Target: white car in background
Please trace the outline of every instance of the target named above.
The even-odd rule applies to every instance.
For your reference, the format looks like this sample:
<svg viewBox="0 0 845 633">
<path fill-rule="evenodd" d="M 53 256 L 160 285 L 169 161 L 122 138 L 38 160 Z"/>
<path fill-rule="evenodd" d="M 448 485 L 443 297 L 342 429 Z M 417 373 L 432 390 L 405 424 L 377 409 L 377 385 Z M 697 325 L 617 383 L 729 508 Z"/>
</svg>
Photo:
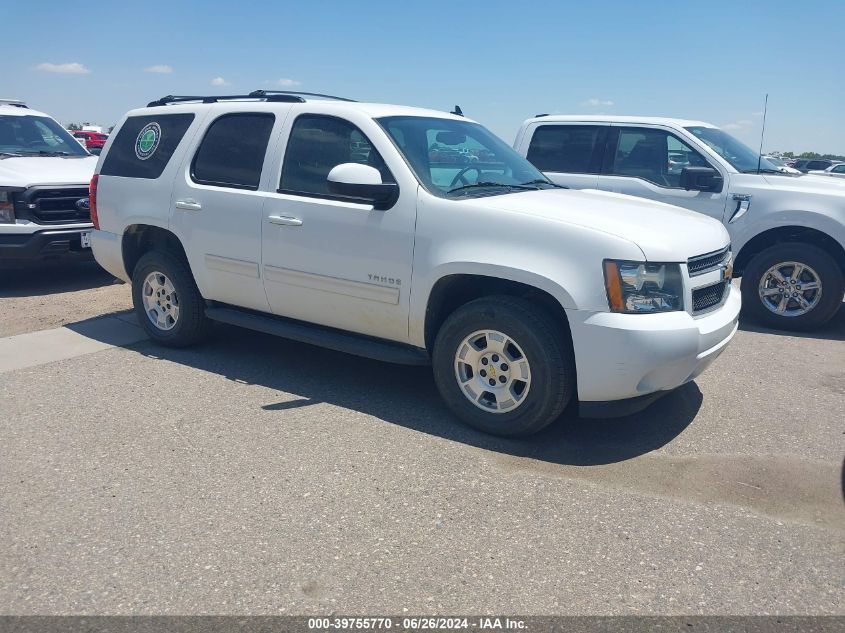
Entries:
<svg viewBox="0 0 845 633">
<path fill-rule="evenodd" d="M 555 183 L 578 189 L 593 189 L 636 196 L 684 207 L 722 221 L 731 235 L 735 274 L 742 277 L 743 309 L 758 320 L 777 329 L 814 330 L 831 319 L 841 306 L 845 292 L 845 180 L 823 176 L 786 173 L 721 129 L 704 122 L 652 117 L 539 115 L 524 122 L 516 137 L 515 148 Z"/>
<path fill-rule="evenodd" d="M 90 237 L 93 228 L 89 211 L 89 185 L 97 160 L 75 138 L 48 115 L 31 109 L 22 101 L 0 99 L 0 266 L 18 265 L 56 258 L 91 258 Z"/>
<path fill-rule="evenodd" d="M 822 171 L 810 171 L 809 174 L 819 175 L 824 176 L 829 176 L 837 178 L 845 178 L 845 163 L 838 163 L 840 164 L 835 164 L 826 169 Z"/>
</svg>

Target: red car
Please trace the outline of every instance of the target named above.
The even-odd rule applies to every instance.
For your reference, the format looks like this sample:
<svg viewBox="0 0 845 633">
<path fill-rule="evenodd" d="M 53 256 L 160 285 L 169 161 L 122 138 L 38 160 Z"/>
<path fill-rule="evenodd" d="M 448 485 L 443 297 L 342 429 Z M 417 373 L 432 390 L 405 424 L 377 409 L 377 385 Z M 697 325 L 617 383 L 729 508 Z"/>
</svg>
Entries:
<svg viewBox="0 0 845 633">
<path fill-rule="evenodd" d="M 103 147 L 108 137 L 107 134 L 90 131 L 72 131 L 71 134 L 76 138 L 84 140 L 86 148 L 90 151 L 93 150 L 101 150 Z"/>
</svg>

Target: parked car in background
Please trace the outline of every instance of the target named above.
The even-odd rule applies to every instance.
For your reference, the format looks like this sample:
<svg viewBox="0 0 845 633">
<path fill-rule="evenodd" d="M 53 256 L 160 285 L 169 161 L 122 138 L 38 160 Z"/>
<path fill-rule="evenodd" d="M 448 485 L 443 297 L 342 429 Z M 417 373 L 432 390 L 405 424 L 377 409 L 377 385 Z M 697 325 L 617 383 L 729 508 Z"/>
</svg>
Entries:
<svg viewBox="0 0 845 633">
<path fill-rule="evenodd" d="M 833 165 L 822 171 L 812 171 L 808 173 L 815 175 L 830 176 L 838 178 L 845 178 L 845 163 L 837 163 Z"/>
<path fill-rule="evenodd" d="M 735 275 L 742 275 L 743 309 L 751 316 L 772 327 L 800 330 L 815 329 L 828 321 L 840 309 L 845 291 L 845 181 L 817 176 L 786 173 L 719 128 L 703 122 L 661 118 L 609 116 L 554 116 L 535 117 L 524 122 L 516 137 L 515 148 L 556 183 L 579 189 L 595 189 L 641 197 L 681 206 L 721 220 L 731 234 Z M 680 155 L 685 156 L 686 166 L 679 170 L 670 168 Z"/>
<path fill-rule="evenodd" d="M 91 186 L 94 256 L 105 269 L 131 283 L 136 314 L 153 341 L 180 347 L 200 341 L 213 319 L 385 361 L 431 365 L 442 398 L 467 424 L 500 435 L 526 435 L 547 426 L 576 398 L 582 415 L 619 415 L 643 408 L 660 394 L 696 378 L 724 349 L 736 331 L 741 297 L 731 283 L 729 235 L 719 222 L 682 209 L 631 197 L 558 188 L 490 131 L 461 116 L 403 106 L 306 99 L 302 94 L 258 92 L 242 97 L 164 98 L 125 115 L 101 158 Z M 466 151 L 485 160 L 456 162 Z"/>
<path fill-rule="evenodd" d="M 52 258 L 69 256 L 90 258 L 90 234 L 93 226 L 90 220 L 88 186 L 97 161 L 65 130 L 47 114 L 33 110 L 21 101 L 0 100 L 0 265 L 19 264 Z"/>
<path fill-rule="evenodd" d="M 787 173 L 792 173 L 794 174 L 801 173 L 800 171 L 790 166 L 784 161 L 781 158 L 767 155 L 768 156 L 763 156 L 763 158 L 776 167 L 782 172 Z"/>
<path fill-rule="evenodd" d="M 70 132 L 75 138 L 83 140 L 87 149 L 94 154 L 99 154 L 108 139 L 108 135 L 104 133 L 82 130 L 78 130 Z"/>
<path fill-rule="evenodd" d="M 838 162 L 830 159 L 799 159 L 794 163 L 793 167 L 803 173 L 807 173 L 811 171 L 823 171 L 827 169 Z"/>
</svg>

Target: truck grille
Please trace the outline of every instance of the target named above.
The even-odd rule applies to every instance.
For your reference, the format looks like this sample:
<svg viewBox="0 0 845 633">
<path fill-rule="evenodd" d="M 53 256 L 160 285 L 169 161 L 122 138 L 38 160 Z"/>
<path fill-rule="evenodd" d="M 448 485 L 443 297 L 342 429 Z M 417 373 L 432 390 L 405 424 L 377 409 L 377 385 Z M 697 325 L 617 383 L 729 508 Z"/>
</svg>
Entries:
<svg viewBox="0 0 845 633">
<path fill-rule="evenodd" d="M 718 268 L 728 261 L 730 254 L 730 246 L 728 246 L 718 251 L 689 258 L 687 263 L 688 267 L 688 272 L 690 277 L 696 276 Z"/>
<path fill-rule="evenodd" d="M 699 313 L 720 305 L 724 298 L 730 282 L 726 280 L 692 290 L 692 294 L 693 314 Z"/>
<path fill-rule="evenodd" d="M 16 196 L 17 205 L 16 212 L 17 217 L 27 217 L 38 224 L 60 224 L 86 222 L 90 222 L 90 211 L 87 205 L 76 206 L 80 200 L 87 200 L 89 192 L 87 187 L 70 187 L 66 188 L 32 188 Z"/>
</svg>

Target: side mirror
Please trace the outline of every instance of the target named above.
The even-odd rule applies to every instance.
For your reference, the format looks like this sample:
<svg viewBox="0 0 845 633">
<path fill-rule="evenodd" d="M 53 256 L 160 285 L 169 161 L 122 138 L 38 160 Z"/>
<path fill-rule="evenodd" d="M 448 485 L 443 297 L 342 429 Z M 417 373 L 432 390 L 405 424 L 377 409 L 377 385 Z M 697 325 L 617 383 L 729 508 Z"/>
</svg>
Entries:
<svg viewBox="0 0 845 633">
<path fill-rule="evenodd" d="M 357 163 L 344 163 L 336 166 L 330 171 L 327 177 L 327 184 L 329 192 L 336 195 L 357 199 L 366 204 L 372 204 L 376 210 L 386 210 L 392 207 L 398 198 L 399 188 L 396 183 L 383 183 L 380 172 L 374 167 Z"/>
<path fill-rule="evenodd" d="M 721 192 L 724 180 L 720 173 L 715 169 L 711 167 L 692 166 L 683 168 L 680 177 L 680 186 L 688 191 L 693 190 L 707 192 Z"/>
</svg>

